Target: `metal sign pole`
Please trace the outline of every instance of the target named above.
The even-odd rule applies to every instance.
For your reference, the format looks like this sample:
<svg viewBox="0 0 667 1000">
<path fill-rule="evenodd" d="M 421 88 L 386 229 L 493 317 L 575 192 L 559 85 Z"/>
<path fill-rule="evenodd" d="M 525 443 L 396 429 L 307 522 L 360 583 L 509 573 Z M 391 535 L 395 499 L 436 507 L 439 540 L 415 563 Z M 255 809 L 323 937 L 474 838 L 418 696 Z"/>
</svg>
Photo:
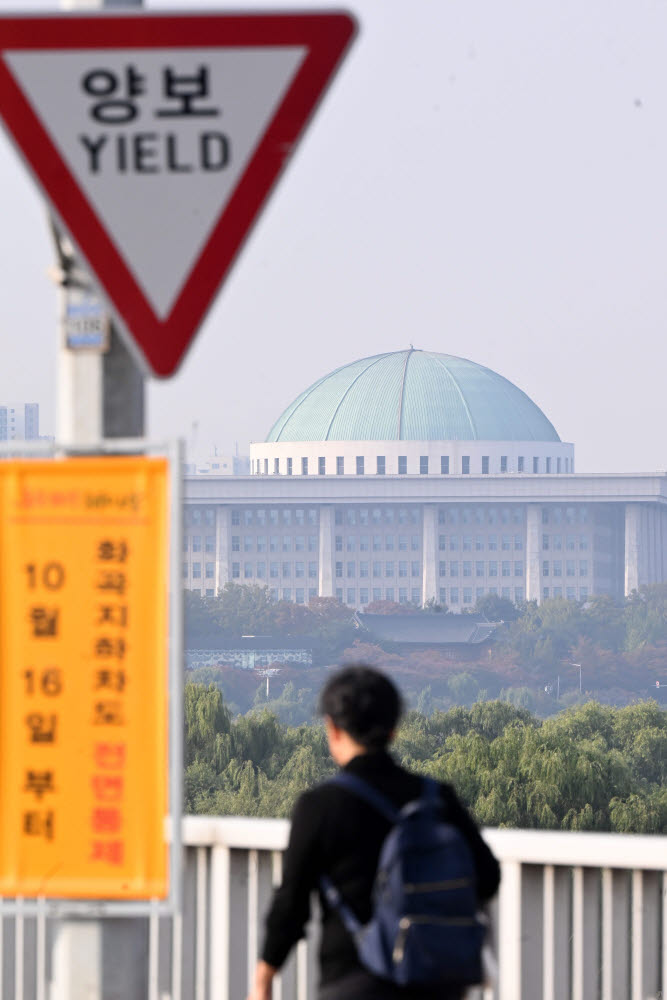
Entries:
<svg viewBox="0 0 667 1000">
<path fill-rule="evenodd" d="M 68 308 L 96 292 L 94 282 L 81 266 L 68 237 L 53 225 L 59 264 L 57 279 L 62 288 L 59 356 L 58 415 L 57 437 L 61 442 L 76 445 L 91 445 L 107 437 L 142 437 L 144 433 L 144 380 L 127 348 L 114 329 L 110 328 L 105 351 L 87 349 L 73 350 L 67 343 L 66 327 Z M 149 921 L 145 918 L 78 919 L 70 917 L 58 921 L 53 941 L 52 962 L 51 1000 L 144 1000 L 148 993 Z M 61 7 L 70 10 L 109 7 L 140 7 L 143 0 L 126 0 L 122 4 L 110 0 L 61 0 Z"/>
<path fill-rule="evenodd" d="M 97 296 L 94 281 L 77 259 L 76 252 L 68 238 L 52 220 L 51 226 L 59 265 L 51 272 L 61 289 L 59 311 L 58 395 L 57 441 L 74 445 L 92 444 L 104 438 L 144 437 L 145 430 L 144 377 L 131 353 L 108 317 Z M 77 320 L 89 326 L 107 324 L 108 331 L 96 330 L 94 334 L 81 332 L 78 346 L 73 346 L 69 326 Z"/>
</svg>

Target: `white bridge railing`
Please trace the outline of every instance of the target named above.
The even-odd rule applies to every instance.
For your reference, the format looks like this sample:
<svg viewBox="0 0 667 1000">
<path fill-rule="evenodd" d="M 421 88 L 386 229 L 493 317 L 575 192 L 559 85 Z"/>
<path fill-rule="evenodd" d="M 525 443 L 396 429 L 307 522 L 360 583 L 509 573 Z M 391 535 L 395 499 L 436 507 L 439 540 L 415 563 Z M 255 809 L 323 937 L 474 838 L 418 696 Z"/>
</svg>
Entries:
<svg viewBox="0 0 667 1000">
<path fill-rule="evenodd" d="M 501 890 L 492 910 L 498 971 L 495 984 L 470 993 L 470 1000 L 667 1000 L 667 837 L 486 829 L 485 837 L 502 865 Z M 185 868 L 183 910 L 176 918 L 140 918 L 147 941 L 146 1000 L 244 1000 L 262 935 L 262 917 L 274 886 L 281 878 L 282 856 L 289 830 L 288 821 L 233 818 L 188 817 L 184 818 Z M 0 918 L 0 1000 L 47 1000 L 50 965 L 51 918 L 18 916 Z M 274 989 L 274 1000 L 314 1000 L 316 993 L 316 925 L 307 940 L 298 945 Z"/>
</svg>

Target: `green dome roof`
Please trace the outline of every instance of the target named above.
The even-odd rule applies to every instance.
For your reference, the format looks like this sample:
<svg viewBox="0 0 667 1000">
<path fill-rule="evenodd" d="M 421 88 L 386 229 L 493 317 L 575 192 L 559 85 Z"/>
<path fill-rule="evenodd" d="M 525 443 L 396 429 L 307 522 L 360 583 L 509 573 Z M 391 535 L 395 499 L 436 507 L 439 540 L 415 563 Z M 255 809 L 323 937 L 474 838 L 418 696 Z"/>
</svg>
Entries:
<svg viewBox="0 0 667 1000">
<path fill-rule="evenodd" d="M 561 441 L 553 425 L 525 393 L 499 374 L 468 360 L 439 353 L 411 349 L 365 358 L 344 366 L 323 377 L 302 393 L 277 420 L 267 438 L 267 442 L 371 440 L 444 440 Z"/>
</svg>

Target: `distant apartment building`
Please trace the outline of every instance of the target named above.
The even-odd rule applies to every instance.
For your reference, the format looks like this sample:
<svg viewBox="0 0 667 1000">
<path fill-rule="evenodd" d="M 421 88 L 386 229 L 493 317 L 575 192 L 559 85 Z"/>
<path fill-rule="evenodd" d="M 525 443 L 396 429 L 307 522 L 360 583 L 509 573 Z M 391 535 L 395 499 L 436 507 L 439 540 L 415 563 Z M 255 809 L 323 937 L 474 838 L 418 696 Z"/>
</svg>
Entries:
<svg viewBox="0 0 667 1000">
<path fill-rule="evenodd" d="M 418 605 L 434 599 L 455 611 L 469 610 L 482 595 L 494 594 L 517 602 L 561 597 L 582 601 L 604 593 L 618 600 L 644 584 L 667 582 L 667 477 L 664 473 L 592 475 L 575 472 L 574 444 L 562 442 L 550 421 L 527 395 L 499 374 L 465 359 L 413 349 L 365 358 L 330 373 L 303 392 L 276 421 L 265 442 L 251 445 L 250 475 L 222 476 L 219 469 L 186 477 L 183 583 L 189 589 L 211 596 L 227 582 L 266 585 L 274 597 L 304 603 L 317 596 L 332 596 L 356 610 L 380 599 Z"/>
<path fill-rule="evenodd" d="M 39 404 L 31 403 L 8 402 L 0 405 L 0 441 L 23 440 L 33 440 L 39 438 Z"/>
</svg>

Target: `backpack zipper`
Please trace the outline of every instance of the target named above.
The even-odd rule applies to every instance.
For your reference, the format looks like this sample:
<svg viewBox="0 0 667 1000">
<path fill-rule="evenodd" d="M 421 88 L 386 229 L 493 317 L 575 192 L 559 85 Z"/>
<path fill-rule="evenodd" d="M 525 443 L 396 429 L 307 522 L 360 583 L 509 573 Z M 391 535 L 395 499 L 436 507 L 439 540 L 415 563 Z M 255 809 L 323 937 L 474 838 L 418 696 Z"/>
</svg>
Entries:
<svg viewBox="0 0 667 1000">
<path fill-rule="evenodd" d="M 405 883 L 403 886 L 404 891 L 409 894 L 424 892 L 443 891 L 469 887 L 471 884 L 471 879 L 467 878 L 452 879 L 454 880 L 414 883 Z"/>
<path fill-rule="evenodd" d="M 407 935 L 411 925 L 426 924 L 432 924 L 440 926 L 472 926 L 478 923 L 477 918 L 467 917 L 443 917 L 423 915 L 402 916 L 399 922 L 399 929 L 392 954 L 393 963 L 398 964 L 403 960 Z"/>
</svg>

